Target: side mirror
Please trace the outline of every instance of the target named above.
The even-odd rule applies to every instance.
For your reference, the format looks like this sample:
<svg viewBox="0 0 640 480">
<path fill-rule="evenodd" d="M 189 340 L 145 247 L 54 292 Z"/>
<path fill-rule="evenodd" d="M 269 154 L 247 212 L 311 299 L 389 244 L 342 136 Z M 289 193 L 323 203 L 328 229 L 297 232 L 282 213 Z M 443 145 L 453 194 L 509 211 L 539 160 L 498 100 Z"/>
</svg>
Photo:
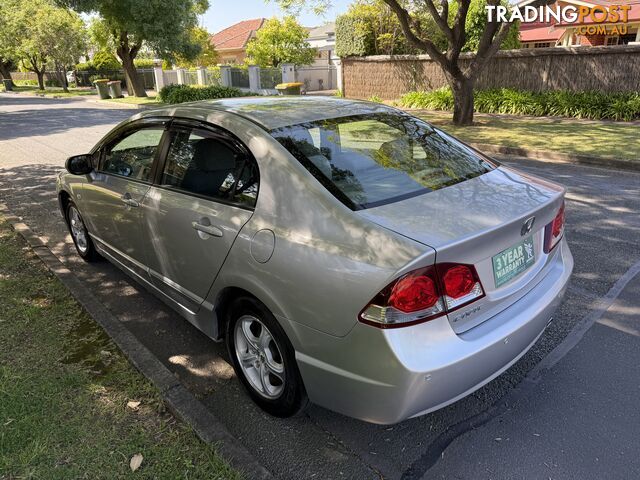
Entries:
<svg viewBox="0 0 640 480">
<path fill-rule="evenodd" d="M 87 154 L 82 154 L 69 157 L 66 161 L 65 166 L 66 170 L 70 173 L 76 175 L 85 175 L 90 173 L 93 169 L 91 159 L 91 155 Z"/>
</svg>

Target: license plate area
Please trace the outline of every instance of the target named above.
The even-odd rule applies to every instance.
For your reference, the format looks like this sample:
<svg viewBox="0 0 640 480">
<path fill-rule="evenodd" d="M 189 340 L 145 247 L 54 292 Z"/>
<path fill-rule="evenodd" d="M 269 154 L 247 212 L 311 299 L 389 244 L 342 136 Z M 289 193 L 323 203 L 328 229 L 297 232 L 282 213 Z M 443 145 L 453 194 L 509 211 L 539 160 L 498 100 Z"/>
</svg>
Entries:
<svg viewBox="0 0 640 480">
<path fill-rule="evenodd" d="M 533 237 L 529 236 L 516 244 L 500 252 L 492 257 L 493 273 L 496 288 L 499 288 L 518 276 L 525 271 L 535 263 L 535 257 Z"/>
</svg>

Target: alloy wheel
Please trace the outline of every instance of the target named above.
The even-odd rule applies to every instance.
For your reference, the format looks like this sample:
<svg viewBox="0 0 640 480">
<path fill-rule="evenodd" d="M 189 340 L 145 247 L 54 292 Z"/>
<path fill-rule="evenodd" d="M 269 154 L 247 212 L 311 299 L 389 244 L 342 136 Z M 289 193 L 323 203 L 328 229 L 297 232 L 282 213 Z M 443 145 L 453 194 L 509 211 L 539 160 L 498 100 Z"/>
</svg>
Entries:
<svg viewBox="0 0 640 480">
<path fill-rule="evenodd" d="M 75 242 L 78 249 L 81 253 L 86 253 L 88 249 L 87 231 L 82 219 L 78 211 L 74 205 L 69 208 L 69 222 L 71 234 Z"/>
<path fill-rule="evenodd" d="M 251 315 L 244 315 L 238 319 L 235 325 L 234 339 L 236 356 L 243 373 L 254 390 L 262 396 L 271 400 L 278 398 L 283 392 L 285 380 L 285 368 L 281 351 L 272 334 L 261 320 Z"/>
</svg>

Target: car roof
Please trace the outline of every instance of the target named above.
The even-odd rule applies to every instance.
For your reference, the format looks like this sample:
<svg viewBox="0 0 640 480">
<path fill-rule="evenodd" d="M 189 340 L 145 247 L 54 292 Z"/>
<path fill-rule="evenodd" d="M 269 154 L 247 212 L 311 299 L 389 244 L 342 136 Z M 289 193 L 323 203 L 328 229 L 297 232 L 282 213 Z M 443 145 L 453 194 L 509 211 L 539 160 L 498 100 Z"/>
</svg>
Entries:
<svg viewBox="0 0 640 480">
<path fill-rule="evenodd" d="M 191 108 L 194 114 L 202 114 L 202 110 L 217 111 L 224 111 L 239 115 L 255 123 L 268 130 L 275 129 L 291 125 L 338 117 L 395 111 L 390 107 L 377 103 L 333 97 L 315 96 L 283 96 L 279 97 L 244 97 L 215 100 L 208 100 L 175 105 L 169 107 L 147 111 L 145 116 L 163 114 L 176 115 L 176 109 L 180 110 L 180 116 L 188 116 Z"/>
</svg>

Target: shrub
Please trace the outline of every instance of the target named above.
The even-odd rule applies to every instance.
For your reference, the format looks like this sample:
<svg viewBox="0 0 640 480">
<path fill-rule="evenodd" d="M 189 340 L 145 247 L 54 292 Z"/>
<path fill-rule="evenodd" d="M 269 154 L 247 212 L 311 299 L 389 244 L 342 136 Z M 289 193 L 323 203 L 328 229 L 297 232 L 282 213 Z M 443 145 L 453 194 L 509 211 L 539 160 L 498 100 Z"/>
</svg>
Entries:
<svg viewBox="0 0 640 480">
<path fill-rule="evenodd" d="M 156 65 L 155 64 L 153 59 L 145 58 L 141 58 L 137 59 L 134 59 L 134 67 L 142 69 L 152 68 Z"/>
<path fill-rule="evenodd" d="M 92 63 L 93 62 L 83 62 L 85 63 L 81 63 L 77 64 L 75 69 L 76 71 L 80 71 L 95 72 L 95 68 Z"/>
<path fill-rule="evenodd" d="M 406 107 L 413 108 L 421 108 L 433 110 L 449 110 L 453 109 L 453 96 L 451 90 L 446 87 L 427 92 L 410 92 L 404 95 L 400 100 L 400 104 Z"/>
<path fill-rule="evenodd" d="M 121 65 L 117 58 L 110 52 L 105 50 L 101 50 L 96 53 L 93 58 L 91 63 L 95 69 L 99 71 L 110 70 L 117 70 L 121 69 Z"/>
<path fill-rule="evenodd" d="M 232 87 L 214 86 L 199 87 L 195 86 L 171 84 L 162 88 L 158 95 L 161 102 L 172 104 L 203 100 L 236 97 L 249 95 L 240 90 Z"/>
<path fill-rule="evenodd" d="M 207 70 L 207 74 L 209 78 L 209 83 L 212 84 L 219 84 L 221 80 L 221 71 L 220 67 L 216 66 L 212 66 L 214 67 L 208 67 Z"/>
<path fill-rule="evenodd" d="M 38 81 L 36 80 L 14 80 L 13 83 L 17 86 L 38 86 Z"/>
<path fill-rule="evenodd" d="M 370 102 L 379 103 L 383 103 L 383 102 L 382 98 L 376 95 L 372 95 L 368 100 Z"/>
<path fill-rule="evenodd" d="M 475 111 L 482 113 L 491 113 L 538 116 L 558 116 L 599 120 L 604 119 L 630 121 L 640 118 L 640 93 L 626 93 L 576 92 L 561 91 L 539 92 L 521 91 L 503 88 L 504 89 L 484 90 L 476 91 L 474 101 Z M 423 108 L 433 110 L 453 110 L 453 96 L 448 86 L 440 89 L 427 92 L 423 91 L 410 92 L 402 96 L 400 100 L 400 105 L 410 108 Z"/>
</svg>

